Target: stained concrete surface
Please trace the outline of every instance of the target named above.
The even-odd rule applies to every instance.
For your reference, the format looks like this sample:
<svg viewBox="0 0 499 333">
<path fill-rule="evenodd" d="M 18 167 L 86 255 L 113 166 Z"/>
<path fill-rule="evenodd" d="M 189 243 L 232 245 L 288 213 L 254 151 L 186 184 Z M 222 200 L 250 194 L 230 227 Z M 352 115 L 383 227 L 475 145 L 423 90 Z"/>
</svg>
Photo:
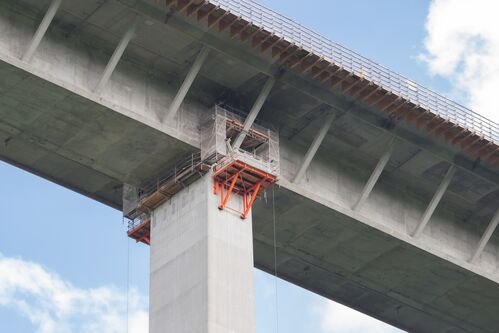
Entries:
<svg viewBox="0 0 499 333">
<path fill-rule="evenodd" d="M 302 181 L 296 185 L 291 181 L 326 112 L 331 109 L 324 102 L 342 106 L 350 102 L 287 72 L 277 83 L 257 120 L 280 131 L 281 167 L 280 186 L 275 192 L 278 229 L 278 273 L 285 279 L 412 332 L 496 332 L 499 280 L 499 238 L 496 231 L 477 262 L 470 263 L 469 259 L 499 202 L 499 172 L 467 159 L 441 142 L 402 125 L 387 131 L 380 115 L 363 105 L 356 105 L 356 112 L 343 115 L 336 120 Z M 252 53 L 251 47 L 238 44 L 214 31 L 202 30 L 175 14 L 165 25 L 162 12 L 140 11 L 147 2 L 139 1 L 132 7 L 123 1 L 109 1 L 82 24 L 97 3 L 66 0 L 30 64 L 19 60 L 46 5 L 41 1 L 5 1 L 0 3 L 0 155 L 2 159 L 119 209 L 121 205 L 121 187 L 123 182 L 139 185 L 153 181 L 177 162 L 183 155 L 199 148 L 198 126 L 213 104 L 221 100 L 247 111 L 266 76 L 261 72 L 273 68 L 272 60 Z M 266 200 L 257 201 L 254 210 L 255 266 L 271 271 L 273 266 L 269 192 Z M 151 22 L 142 24 L 102 95 L 92 91 L 106 63 L 131 17 L 133 8 Z M 173 123 L 161 123 L 158 118 L 167 108 L 202 43 L 214 48 Z M 424 233 L 418 240 L 410 236 L 450 162 L 457 163 L 458 171 Z M 394 153 L 370 197 L 360 211 L 353 211 L 352 207 L 392 135 L 398 136 Z"/>
</svg>

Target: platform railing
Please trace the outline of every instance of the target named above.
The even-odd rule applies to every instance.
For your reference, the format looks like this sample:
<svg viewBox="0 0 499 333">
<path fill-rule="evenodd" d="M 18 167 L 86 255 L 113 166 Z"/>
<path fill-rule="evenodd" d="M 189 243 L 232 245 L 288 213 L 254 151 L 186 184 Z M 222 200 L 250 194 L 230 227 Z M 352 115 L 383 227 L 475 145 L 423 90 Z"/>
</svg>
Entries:
<svg viewBox="0 0 499 333">
<path fill-rule="evenodd" d="M 140 189 L 139 200 L 147 196 L 156 191 L 164 184 L 172 180 L 179 181 L 179 177 L 185 174 L 185 171 L 189 170 L 193 172 L 204 162 L 201 159 L 200 152 L 195 152 L 187 155 L 177 164 L 170 170 L 166 173 L 159 177 L 153 182 L 152 182 Z"/>
<path fill-rule="evenodd" d="M 130 231 L 134 229 L 139 226 L 139 225 L 145 221 L 145 218 L 139 218 L 141 217 L 133 219 L 128 219 L 127 222 L 127 231 Z"/>
<path fill-rule="evenodd" d="M 251 23 L 280 38 L 320 57 L 360 77 L 372 82 L 382 88 L 436 114 L 444 119 L 469 130 L 488 140 L 499 143 L 499 124 L 457 103 L 422 86 L 415 82 L 368 59 L 273 11 L 251 0 L 206 0 L 206 1 Z"/>
</svg>

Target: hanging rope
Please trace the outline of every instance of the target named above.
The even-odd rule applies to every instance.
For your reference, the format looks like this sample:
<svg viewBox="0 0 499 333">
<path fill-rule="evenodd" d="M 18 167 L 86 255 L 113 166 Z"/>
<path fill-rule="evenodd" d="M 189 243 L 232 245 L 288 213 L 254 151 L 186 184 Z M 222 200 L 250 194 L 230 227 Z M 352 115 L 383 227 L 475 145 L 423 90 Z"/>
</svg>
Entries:
<svg viewBox="0 0 499 333">
<path fill-rule="evenodd" d="M 272 205 L 273 227 L 273 234 L 274 256 L 274 269 L 275 291 L 275 302 L 276 324 L 276 333 L 279 333 L 279 324 L 278 301 L 278 286 L 277 263 L 277 254 L 276 231 L 276 224 L 275 201 L 275 191 L 273 186 L 272 189 Z"/>
<path fill-rule="evenodd" d="M 128 333 L 129 329 L 129 291 L 130 271 L 130 240 L 127 236 L 126 240 L 127 244 L 127 255 L 126 274 L 127 276 L 126 281 L 126 332 Z M 123 223 L 125 226 L 125 219 L 123 216 Z"/>
</svg>

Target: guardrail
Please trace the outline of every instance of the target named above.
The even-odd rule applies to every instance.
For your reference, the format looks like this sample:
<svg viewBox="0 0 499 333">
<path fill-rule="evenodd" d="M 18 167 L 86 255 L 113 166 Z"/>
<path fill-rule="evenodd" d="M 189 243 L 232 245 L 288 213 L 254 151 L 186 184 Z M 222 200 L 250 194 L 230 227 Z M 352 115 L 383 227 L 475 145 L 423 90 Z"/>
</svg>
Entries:
<svg viewBox="0 0 499 333">
<path fill-rule="evenodd" d="M 177 164 L 170 170 L 156 179 L 152 182 L 140 189 L 139 200 L 143 199 L 152 193 L 158 190 L 161 186 L 169 181 L 174 180 L 175 182 L 179 181 L 179 177 L 184 176 L 186 171 L 190 171 L 193 172 L 203 163 L 200 152 L 196 152 L 187 155 Z"/>
<path fill-rule="evenodd" d="M 485 117 L 398 74 L 358 54 L 267 8 L 250 0 L 206 0 L 206 1 L 261 28 L 274 35 L 287 41 L 332 63 L 345 69 L 358 76 L 370 81 L 386 90 L 422 107 L 455 124 L 467 129 L 492 142 L 499 143 L 499 124 Z"/>
</svg>

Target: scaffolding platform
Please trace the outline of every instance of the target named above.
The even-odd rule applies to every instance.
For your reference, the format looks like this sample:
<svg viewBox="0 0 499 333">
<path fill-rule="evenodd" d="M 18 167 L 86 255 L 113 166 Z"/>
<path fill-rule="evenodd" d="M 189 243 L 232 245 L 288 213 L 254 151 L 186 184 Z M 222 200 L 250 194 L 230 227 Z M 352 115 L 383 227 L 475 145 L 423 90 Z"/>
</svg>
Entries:
<svg viewBox="0 0 499 333">
<path fill-rule="evenodd" d="M 214 195 L 220 194 L 221 202 L 218 208 L 222 210 L 226 208 L 229 197 L 234 193 L 243 196 L 243 210 L 240 218 L 245 219 L 257 197 L 277 181 L 277 176 L 265 172 L 239 160 L 233 160 L 226 164 L 221 166 L 215 170 L 214 177 Z"/>
<path fill-rule="evenodd" d="M 200 153 L 193 153 L 184 157 L 182 161 L 163 176 L 146 185 L 142 188 L 128 187 L 124 192 L 124 207 L 123 211 L 126 218 L 133 220 L 145 214 L 149 214 L 153 210 L 158 207 L 184 188 L 188 186 L 208 172 L 212 167 L 200 160 Z"/>
<path fill-rule="evenodd" d="M 191 184 L 203 175 L 210 170 L 210 166 L 202 163 L 192 163 L 192 165 L 186 168 L 178 170 L 172 177 L 159 184 L 156 189 L 141 199 L 138 204 L 137 209 L 142 212 L 147 213 L 155 209 L 168 200 L 177 193 Z"/>
<path fill-rule="evenodd" d="M 201 157 L 215 162 L 213 166 L 214 174 L 214 191 L 216 195 L 220 194 L 220 210 L 228 208 L 227 204 L 232 194 L 243 196 L 243 209 L 239 212 L 242 219 L 246 218 L 256 198 L 277 181 L 279 170 L 279 139 L 277 133 L 254 122 L 249 129 L 245 131 L 245 117 L 230 111 L 225 107 L 217 105 L 214 109 L 212 115 L 201 127 Z M 234 142 L 242 135 L 243 139 L 239 148 L 233 148 L 230 142 Z"/>
<path fill-rule="evenodd" d="M 150 227 L 151 223 L 150 219 L 145 219 L 135 226 L 133 222 L 129 227 L 128 236 L 129 237 L 133 239 L 137 241 L 135 242 L 141 242 L 147 245 L 150 245 Z"/>
<path fill-rule="evenodd" d="M 129 187 L 124 191 L 124 216 L 129 220 L 128 227 L 128 236 L 138 242 L 150 245 L 150 212 L 164 203 L 176 194 L 200 178 L 210 170 L 211 166 L 202 162 L 200 158 L 200 152 L 186 156 L 182 161 L 163 177 L 158 179 L 141 189 Z"/>
<path fill-rule="evenodd" d="M 146 244 L 150 244 L 150 213 L 166 201 L 213 169 L 215 195 L 220 194 L 220 202 L 219 209 L 232 209 L 227 205 L 231 195 L 239 195 L 243 197 L 242 211 L 238 211 L 242 220 L 247 217 L 255 200 L 271 186 L 277 182 L 279 171 L 279 138 L 276 132 L 257 124 L 253 124 L 249 129 L 245 130 L 245 117 L 228 110 L 220 105 L 216 105 L 201 127 L 200 132 L 201 151 L 187 156 L 176 166 L 160 178 L 140 188 L 129 185 L 124 186 L 123 193 L 123 216 L 129 219 L 128 236 L 137 241 Z M 233 148 L 231 144 L 239 135 L 243 135 L 242 144 L 237 148 Z"/>
</svg>

